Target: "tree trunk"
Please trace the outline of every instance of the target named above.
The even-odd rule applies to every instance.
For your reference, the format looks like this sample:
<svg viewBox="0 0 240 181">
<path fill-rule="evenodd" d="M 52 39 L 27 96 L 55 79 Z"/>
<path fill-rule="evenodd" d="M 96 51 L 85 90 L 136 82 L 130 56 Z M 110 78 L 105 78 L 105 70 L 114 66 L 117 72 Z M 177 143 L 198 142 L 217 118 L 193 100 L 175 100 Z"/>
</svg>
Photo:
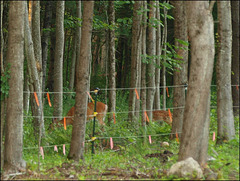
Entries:
<svg viewBox="0 0 240 181">
<path fill-rule="evenodd" d="M 82 60 L 76 65 L 78 65 L 76 74 L 77 72 L 76 96 L 75 111 L 73 128 L 72 132 L 72 136 L 70 150 L 68 157 L 70 159 L 72 159 L 76 161 L 79 161 L 79 159 L 84 159 L 83 154 L 84 148 L 83 143 L 85 140 L 86 112 L 87 114 L 87 96 L 86 91 L 88 91 L 89 77 L 89 65 L 90 59 L 91 39 L 92 29 L 93 13 L 94 1 L 84 1 L 83 3 L 84 7 L 83 12 L 83 19 L 81 39 L 81 45 L 80 56 L 78 60 Z"/>
<path fill-rule="evenodd" d="M 42 41 L 42 72 L 43 76 L 42 77 L 42 89 L 43 93 L 45 91 L 46 73 L 47 64 L 48 56 L 48 47 L 50 35 L 51 22 L 52 18 L 52 3 L 51 1 L 47 1 L 45 5 L 45 14 L 43 28 L 44 29 L 46 30 L 43 30 Z"/>
<path fill-rule="evenodd" d="M 154 102 L 154 109 L 160 110 L 160 87 L 159 89 L 160 83 L 160 63 L 161 49 L 161 25 L 159 24 L 157 25 L 156 40 L 156 57 L 157 55 L 156 64 L 157 66 L 155 70 L 155 82 L 156 88 Z M 160 21 L 160 8 L 157 8 L 156 11 L 156 19 Z M 156 7 L 159 7 L 159 1 L 156 2 Z"/>
<path fill-rule="evenodd" d="M 231 74 L 231 82 L 233 86 L 232 87 L 232 92 L 233 106 L 234 116 L 239 116 L 239 91 L 236 86 L 237 84 L 239 88 L 239 74 L 240 76 L 239 67 L 239 1 L 231 1 L 232 22 L 232 31 L 233 35 L 232 40 L 232 70 L 233 74 Z"/>
<path fill-rule="evenodd" d="M 232 102 L 232 98 L 231 94 L 232 90 L 231 83 L 231 69 L 232 35 L 231 12 L 231 6 L 230 1 L 217 1 L 219 25 L 218 28 L 219 40 L 218 53 L 216 67 L 217 92 L 217 106 L 218 128 L 218 132 L 217 143 L 221 143 L 225 140 L 232 140 L 235 136 L 234 119 L 233 115 Z"/>
<path fill-rule="evenodd" d="M 173 138 L 174 137 L 176 132 L 181 132 L 182 130 L 183 117 L 184 109 L 178 107 L 184 107 L 185 105 L 185 89 L 184 85 L 187 83 L 188 57 L 188 50 L 183 50 L 187 48 L 189 48 L 184 45 L 180 43 L 176 39 L 187 41 L 187 20 L 185 7 L 185 2 L 183 1 L 172 1 L 172 2 L 175 7 L 173 10 L 175 22 L 174 20 L 174 33 L 175 43 L 176 49 L 175 47 L 176 53 L 183 59 L 179 59 L 184 62 L 181 65 L 181 70 L 177 67 L 175 67 L 174 76 L 174 85 L 178 86 L 180 87 L 174 87 L 173 92 L 173 108 L 174 106 L 173 113 L 172 133 L 171 138 Z M 177 135 L 181 136 L 181 133 Z"/>
<path fill-rule="evenodd" d="M 109 100 L 108 104 L 109 108 L 109 112 L 115 112 L 116 104 L 116 89 L 115 91 L 116 85 L 115 66 L 115 26 L 115 14 L 114 5 L 114 1 L 109 1 L 109 10 L 108 8 L 109 14 L 109 25 L 114 27 L 112 28 L 114 29 L 109 29 L 109 77 L 108 75 L 109 83 L 109 88 L 110 90 L 108 96 L 109 96 Z M 110 123 L 113 118 L 113 114 L 110 114 L 108 122 Z"/>
<path fill-rule="evenodd" d="M 167 10 L 164 6 L 164 26 L 163 31 L 162 46 L 164 50 L 163 53 L 163 64 L 162 77 L 163 95 L 163 110 L 166 110 L 166 69 L 165 65 L 166 61 L 166 58 L 167 54 L 166 56 L 167 47 L 166 42 L 167 44 Z M 167 0 L 166 1 L 167 3 Z"/>
<path fill-rule="evenodd" d="M 146 58 L 146 31 L 147 25 L 146 27 L 147 20 L 146 15 L 147 17 L 147 12 L 144 12 L 143 15 L 143 22 L 141 26 L 142 26 L 142 45 L 141 50 L 142 48 L 142 53 L 143 57 L 141 63 L 142 64 L 141 67 L 141 88 L 142 86 L 141 93 L 142 111 L 142 124 L 144 127 L 146 123 L 145 120 L 145 116 L 144 112 L 146 111 L 146 64 L 143 60 L 147 59 Z M 147 1 L 143 1 L 143 8 L 146 9 L 147 7 Z"/>
<path fill-rule="evenodd" d="M 65 1 L 57 1 L 56 10 L 56 43 L 55 47 L 54 66 L 54 93 L 55 91 L 54 100 L 54 111 L 53 115 L 57 117 L 61 117 L 62 116 L 63 92 L 63 57 L 64 51 L 63 53 L 64 47 L 64 17 Z"/>
<path fill-rule="evenodd" d="M 214 58 L 214 35 L 213 20 L 211 12 L 208 8 L 209 4 L 208 2 L 198 1 L 192 1 L 186 3 L 187 16 L 189 37 L 191 41 L 191 62 L 189 82 L 188 91 L 184 113 L 184 114 L 181 143 L 180 141 L 179 161 L 183 160 L 189 157 L 193 157 L 199 164 L 203 166 L 206 164 L 207 158 L 208 138 L 209 130 L 208 128 L 210 115 L 210 97 L 210 88 L 212 77 Z M 199 84 L 201 86 L 199 89 Z"/>
<path fill-rule="evenodd" d="M 18 1 L 20 2 L 10 2 L 9 15 L 9 26 L 8 33 L 9 33 L 7 57 L 8 62 L 11 64 L 10 71 L 9 88 L 9 96 L 7 100 L 6 128 L 5 140 L 4 157 L 4 172 L 8 173 L 11 172 L 16 172 L 20 168 L 25 168 L 26 164 L 22 157 L 23 143 L 23 76 L 24 48 L 24 28 L 25 2 Z"/>
<path fill-rule="evenodd" d="M 140 49 L 141 42 L 140 44 L 141 36 L 141 29 L 140 27 L 141 17 L 138 13 L 141 7 L 141 3 L 140 1 L 136 1 L 134 4 L 133 11 L 133 16 L 132 35 L 132 40 L 131 59 L 131 77 L 130 88 L 135 88 L 130 90 L 129 99 L 129 112 L 128 116 L 129 120 L 134 120 L 134 117 L 136 94 L 134 89 L 138 86 L 137 85 L 139 77 L 139 69 L 138 71 L 140 60 L 140 55 L 139 57 L 140 51 L 139 53 Z"/>
<path fill-rule="evenodd" d="M 76 46 L 76 59 L 75 72 L 74 81 L 73 81 L 75 86 L 76 83 L 76 74 L 78 65 L 76 64 L 80 61 L 78 59 L 80 56 L 80 50 L 81 46 L 80 48 L 81 36 L 81 27 L 78 27 L 77 30 L 77 41 L 78 39 Z M 78 8 L 77 12 L 77 16 L 80 20 L 82 17 L 82 12 L 81 5 L 81 1 L 77 1 L 77 10 Z"/>
<path fill-rule="evenodd" d="M 37 132 L 37 128 L 39 128 L 40 123 L 44 122 L 42 120 L 41 122 L 42 114 L 42 99 L 40 99 L 41 97 L 41 89 L 40 82 L 38 74 L 38 64 L 35 59 L 34 50 L 33 44 L 31 31 L 29 25 L 28 16 L 27 3 L 24 5 L 26 6 L 25 11 L 26 15 L 25 16 L 25 22 L 24 39 L 25 49 L 27 61 L 27 67 L 29 75 L 29 80 L 31 95 L 31 100 L 32 114 L 34 118 L 33 121 L 35 132 L 34 132 L 36 137 Z M 37 104 L 35 100 L 33 92 L 36 92 L 38 99 L 39 103 L 39 107 Z M 41 124 L 41 128 L 43 128 L 43 124 Z"/>
<path fill-rule="evenodd" d="M 73 90 L 74 82 L 75 75 L 76 63 L 76 58 L 77 50 L 76 52 L 77 48 L 76 50 L 77 40 L 77 30 L 76 28 L 73 38 L 73 45 L 71 65 L 70 75 L 69 82 L 69 89 L 72 90 Z"/>
<path fill-rule="evenodd" d="M 34 52 L 35 60 L 37 68 L 38 76 L 40 91 L 38 94 L 38 99 L 41 100 L 42 100 L 43 96 L 42 95 L 42 57 L 41 36 L 40 27 L 40 1 L 33 1 L 32 12 L 32 36 Z M 43 109 L 44 104 L 42 104 L 42 106 L 40 109 L 42 116 L 41 122 L 42 128 L 44 128 Z M 44 135 L 44 129 L 42 129 L 42 135 Z M 32 103 L 33 101 L 33 96 L 32 98 Z"/>
<path fill-rule="evenodd" d="M 152 23 L 148 28 L 147 45 L 148 43 L 147 52 L 148 56 L 151 56 L 152 58 L 149 59 L 149 63 L 147 67 L 147 74 L 148 88 L 149 86 L 147 93 L 147 104 L 146 106 L 148 111 L 148 116 L 151 121 L 152 117 L 152 113 L 151 111 L 153 108 L 153 104 L 155 92 L 155 62 L 156 62 L 154 57 L 156 54 L 156 34 L 154 26 L 153 28 L 154 23 L 152 22 Z M 155 0 L 154 1 L 150 1 L 149 14 L 149 23 L 152 19 L 152 21 L 155 19 L 156 12 L 155 14 L 156 7 L 155 9 L 156 2 Z"/>
</svg>

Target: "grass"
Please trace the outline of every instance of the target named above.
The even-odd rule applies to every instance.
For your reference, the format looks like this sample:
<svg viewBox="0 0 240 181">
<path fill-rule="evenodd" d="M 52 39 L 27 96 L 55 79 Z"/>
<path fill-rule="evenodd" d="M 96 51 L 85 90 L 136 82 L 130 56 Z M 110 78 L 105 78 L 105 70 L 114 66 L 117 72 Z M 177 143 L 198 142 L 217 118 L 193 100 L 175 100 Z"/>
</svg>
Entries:
<svg viewBox="0 0 240 181">
<path fill-rule="evenodd" d="M 129 180 L 136 179 L 173 179 L 173 176 L 167 176 L 167 171 L 173 164 L 177 162 L 179 145 L 175 140 L 169 140 L 169 135 L 157 135 L 160 134 L 167 134 L 171 132 L 171 127 L 165 123 L 161 124 L 155 122 L 148 125 L 146 130 L 142 127 L 140 121 L 136 123 L 127 121 L 127 114 L 116 114 L 117 124 L 109 123 L 105 126 L 103 132 L 100 125 L 96 123 L 96 134 L 98 138 L 95 142 L 95 155 L 91 155 L 91 143 L 85 143 L 84 162 L 80 160 L 77 164 L 67 158 L 70 146 L 72 127 L 68 126 L 66 131 L 62 128 L 57 128 L 53 131 L 47 130 L 48 126 L 51 122 L 51 119 L 45 119 L 46 131 L 46 135 L 42 140 L 42 146 L 55 145 L 59 145 L 66 144 L 66 155 L 63 155 L 63 150 L 62 146 L 58 146 L 58 152 L 54 152 L 53 147 L 44 147 L 44 160 L 40 157 L 40 174 L 38 174 L 38 149 L 24 149 L 24 158 L 27 162 L 28 172 L 24 175 L 15 177 L 19 179 L 76 179 L 80 180 L 111 179 L 125 179 Z M 225 143 L 221 145 L 216 145 L 216 141 L 212 141 L 212 136 L 213 132 L 217 133 L 216 111 L 212 108 L 211 113 L 211 117 L 209 137 L 209 145 L 208 154 L 216 159 L 208 162 L 209 168 L 218 174 L 218 179 L 239 180 L 239 118 L 235 118 L 236 136 L 234 140 Z M 37 146 L 37 142 L 34 138 L 33 130 L 31 124 L 31 117 L 24 119 L 24 148 Z M 117 94 L 122 99 L 117 99 L 117 103 L 116 112 L 127 112 L 127 94 Z M 65 106 L 63 111 L 65 115 L 74 103 L 70 94 L 64 97 Z M 88 122 L 86 126 L 86 140 L 91 139 L 93 122 Z M 173 153 L 173 155 L 152 157 L 147 156 L 150 154 L 163 154 L 165 149 Z M 115 148 L 111 150 L 109 144 L 109 138 L 102 138 L 112 136 Z M 53 108 L 45 107 L 45 115 L 51 116 Z M 160 143 L 164 141 L 169 142 L 170 147 L 162 147 Z M 148 135 L 152 135 L 152 145 L 148 141 Z M 144 143 L 143 135 L 147 135 Z M 113 137 L 127 137 L 123 139 Z M 98 98 L 101 100 L 101 96 Z"/>
</svg>

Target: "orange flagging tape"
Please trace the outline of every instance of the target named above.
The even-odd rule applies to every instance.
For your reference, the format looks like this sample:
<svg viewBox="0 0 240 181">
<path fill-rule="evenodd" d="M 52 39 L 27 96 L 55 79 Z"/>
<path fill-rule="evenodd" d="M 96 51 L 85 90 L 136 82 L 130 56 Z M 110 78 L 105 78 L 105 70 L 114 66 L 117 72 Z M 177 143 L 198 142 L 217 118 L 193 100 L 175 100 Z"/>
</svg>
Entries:
<svg viewBox="0 0 240 181">
<path fill-rule="evenodd" d="M 87 93 L 89 97 L 92 101 L 93 103 L 94 101 L 89 92 L 87 92 Z"/>
<path fill-rule="evenodd" d="M 170 109 L 168 109 L 169 116 L 170 118 L 170 122 L 172 122 L 172 117 Z"/>
<path fill-rule="evenodd" d="M 114 114 L 113 112 L 114 124 L 116 124 L 115 112 Z"/>
<path fill-rule="evenodd" d="M 167 95 L 169 97 L 168 87 L 166 87 Z"/>
<path fill-rule="evenodd" d="M 145 120 L 146 122 L 146 118 L 149 123 L 149 118 L 146 111 L 145 112 Z"/>
<path fill-rule="evenodd" d="M 139 95 L 137 89 L 135 87 L 135 91 L 137 99 L 139 99 Z"/>
<path fill-rule="evenodd" d="M 213 132 L 213 141 L 215 141 L 215 132 Z"/>
<path fill-rule="evenodd" d="M 113 140 L 111 136 L 110 138 L 110 146 L 112 150 L 113 148 Z"/>
<path fill-rule="evenodd" d="M 178 133 L 176 133 L 176 141 L 179 143 Z"/>
<path fill-rule="evenodd" d="M 67 129 L 66 126 L 66 118 L 64 116 L 64 129 L 66 130 Z"/>
<path fill-rule="evenodd" d="M 38 98 L 36 92 L 34 92 L 35 99 L 38 106 L 39 106 L 39 103 Z"/>
<path fill-rule="evenodd" d="M 239 90 L 238 84 L 236 87 L 237 90 Z"/>
<path fill-rule="evenodd" d="M 47 93 L 48 102 L 50 107 L 52 107 L 50 99 L 49 93 Z"/>
</svg>

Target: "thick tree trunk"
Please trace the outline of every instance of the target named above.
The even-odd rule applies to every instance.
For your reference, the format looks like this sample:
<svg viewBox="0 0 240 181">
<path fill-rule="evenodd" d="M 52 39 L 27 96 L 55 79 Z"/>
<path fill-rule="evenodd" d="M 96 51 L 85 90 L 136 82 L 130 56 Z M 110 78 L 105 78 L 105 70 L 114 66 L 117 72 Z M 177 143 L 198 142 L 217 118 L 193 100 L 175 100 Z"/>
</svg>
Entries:
<svg viewBox="0 0 240 181">
<path fill-rule="evenodd" d="M 109 90 L 110 88 L 109 95 L 109 100 L 108 104 L 109 108 L 109 112 L 115 112 L 116 104 L 116 89 L 115 91 L 116 85 L 115 66 L 115 30 L 113 27 L 112 31 L 110 28 L 109 31 L 109 77 L 108 75 L 109 83 Z M 114 5 L 114 1 L 109 1 L 109 10 L 108 8 L 109 14 L 109 25 L 112 25 L 114 28 L 115 22 L 115 14 Z M 108 122 L 110 122 L 113 118 L 113 114 L 110 114 Z"/>
<path fill-rule="evenodd" d="M 236 86 L 237 84 L 239 88 L 239 74 L 240 76 L 239 68 L 240 70 L 239 63 L 239 1 L 231 1 L 232 22 L 232 36 L 233 34 L 232 43 L 232 70 L 233 74 L 231 74 L 231 84 L 235 86 L 232 86 L 232 92 L 233 106 L 234 116 L 238 116 L 239 114 L 239 91 Z"/>
<path fill-rule="evenodd" d="M 6 128 L 5 140 L 4 157 L 4 172 L 8 173 L 11 172 L 16 172 L 20 168 L 25 168 L 26 164 L 22 157 L 23 143 L 23 73 L 24 51 L 24 24 L 25 6 L 25 2 L 18 1 L 20 2 L 10 2 L 9 15 L 9 26 L 8 33 L 9 33 L 7 57 L 8 62 L 11 64 L 10 71 L 9 87 L 10 86 L 9 92 L 9 96 L 7 100 Z"/>
<path fill-rule="evenodd" d="M 183 160 L 189 157 L 193 157 L 200 165 L 205 166 L 207 159 L 208 137 L 209 132 L 208 125 L 209 127 L 210 101 L 210 88 L 212 77 L 214 58 L 214 35 L 213 20 L 211 12 L 208 8 L 209 3 L 201 1 L 192 1 L 186 3 L 188 27 L 189 36 L 191 40 L 191 62 L 189 82 L 187 98 L 184 113 L 183 125 L 181 142 L 180 143 L 179 160 Z M 199 84 L 201 86 L 199 89 Z"/>
<path fill-rule="evenodd" d="M 152 26 L 148 26 L 148 30 L 147 43 L 148 44 L 147 51 L 148 56 L 151 56 L 152 58 L 149 59 L 149 63 L 147 67 L 147 78 L 148 84 L 147 99 L 148 100 L 146 106 L 148 111 L 148 116 L 151 121 L 152 117 L 152 113 L 151 111 L 153 108 L 153 104 L 155 92 L 155 62 L 156 62 L 154 57 L 156 54 L 156 31 L 154 27 L 153 28 L 154 23 L 150 25 Z M 156 8 L 155 9 L 156 1 L 154 0 L 155 1 L 150 1 L 149 14 L 149 18 L 148 16 L 149 22 L 150 22 L 154 20 L 155 18 L 156 12 L 155 14 Z"/>
<path fill-rule="evenodd" d="M 154 109 L 160 110 L 160 87 L 159 89 L 160 83 L 160 63 L 161 47 L 161 25 L 159 24 L 157 25 L 156 40 L 156 55 L 158 58 L 156 60 L 156 64 L 157 66 L 155 70 L 155 81 L 156 89 L 154 101 Z M 160 8 L 157 8 L 156 11 L 156 19 L 160 21 Z M 159 7 L 159 1 L 156 2 L 156 7 Z"/>
<path fill-rule="evenodd" d="M 188 59 L 188 50 L 183 50 L 187 48 L 189 48 L 184 45 L 180 43 L 176 39 L 187 41 L 187 20 L 185 6 L 186 5 L 184 1 L 174 1 L 172 2 L 175 7 L 173 10 L 175 22 L 174 20 L 174 30 L 175 46 L 178 48 L 175 48 L 176 52 L 183 59 L 179 59 L 184 62 L 181 65 L 181 69 L 175 67 L 174 76 L 174 85 L 178 86 L 180 87 L 174 87 L 173 94 L 173 107 L 176 109 L 173 109 L 173 114 L 172 133 L 174 133 L 170 136 L 173 138 L 174 137 L 176 132 L 181 132 L 182 130 L 183 117 L 184 109 L 178 107 L 184 107 L 185 105 L 185 88 L 184 86 L 187 82 Z M 181 136 L 181 133 L 177 135 Z"/>
<path fill-rule="evenodd" d="M 142 48 L 142 53 L 143 57 L 141 63 L 142 64 L 141 67 L 141 88 L 142 86 L 141 93 L 142 111 L 142 125 L 145 126 L 146 124 L 145 120 L 145 116 L 144 112 L 146 111 L 146 63 L 142 61 L 145 59 L 146 59 L 146 30 L 147 26 L 146 25 L 147 21 L 146 16 L 147 16 L 147 12 L 144 12 L 143 17 L 143 22 L 141 26 L 142 26 L 142 45 L 141 50 Z M 143 8 L 146 9 L 147 7 L 147 1 L 143 1 Z"/>
<path fill-rule="evenodd" d="M 131 78 L 130 87 L 132 88 L 136 88 L 137 86 L 138 80 L 139 78 L 138 71 L 140 61 L 139 57 L 140 51 L 141 30 L 140 25 L 141 17 L 138 13 L 141 7 L 141 3 L 140 1 L 136 1 L 134 4 L 133 11 L 133 17 L 132 36 L 132 41 L 131 60 Z M 129 120 L 134 120 L 135 102 L 136 98 L 136 94 L 134 89 L 132 89 L 130 90 L 129 99 L 129 112 L 128 116 Z"/>
<path fill-rule="evenodd" d="M 84 148 L 83 144 L 85 140 L 86 112 L 87 114 L 87 96 L 86 92 L 88 91 L 89 79 L 89 69 L 91 42 L 92 26 L 94 1 L 84 1 L 83 3 L 84 7 L 83 12 L 83 19 L 81 39 L 81 45 L 80 56 L 78 60 L 82 60 L 76 65 L 78 65 L 76 75 L 77 75 L 76 94 L 75 113 L 74 118 L 74 122 L 73 126 L 71 143 L 70 150 L 68 157 L 70 159 L 72 159 L 76 161 L 79 161 L 79 159 L 84 159 L 83 154 Z"/>
<path fill-rule="evenodd" d="M 42 75 L 43 73 L 42 80 L 42 89 L 43 93 L 45 91 L 46 73 L 47 64 L 48 54 L 48 47 L 50 35 L 51 22 L 52 18 L 52 3 L 51 1 L 47 1 L 45 5 L 45 14 L 43 27 L 45 30 L 43 31 L 42 40 Z"/>
<path fill-rule="evenodd" d="M 53 115 L 57 117 L 61 117 L 62 115 L 63 95 L 62 90 L 63 92 L 63 64 L 64 44 L 64 17 L 65 1 L 57 1 L 56 6 L 56 43 L 55 47 L 54 66 L 54 93 L 55 91 L 54 100 L 54 111 Z"/>
<path fill-rule="evenodd" d="M 232 98 L 231 94 L 232 90 L 231 83 L 231 69 L 232 35 L 231 12 L 231 6 L 230 1 L 217 1 L 219 25 L 218 28 L 219 40 L 218 53 L 216 67 L 217 91 L 217 106 L 218 128 L 218 133 L 217 142 L 220 143 L 225 140 L 232 140 L 235 136 L 234 119 L 233 115 L 232 102 Z"/>
</svg>

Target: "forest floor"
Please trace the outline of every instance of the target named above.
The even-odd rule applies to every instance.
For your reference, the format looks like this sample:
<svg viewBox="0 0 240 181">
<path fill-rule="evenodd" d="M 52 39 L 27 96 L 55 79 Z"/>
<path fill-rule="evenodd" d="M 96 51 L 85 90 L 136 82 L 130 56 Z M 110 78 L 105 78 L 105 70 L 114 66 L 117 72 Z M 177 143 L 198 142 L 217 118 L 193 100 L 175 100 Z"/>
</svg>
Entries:
<svg viewBox="0 0 240 181">
<path fill-rule="evenodd" d="M 50 156 L 45 155 L 45 161 L 40 164 L 40 172 L 38 171 L 37 166 L 34 168 L 28 165 L 28 169 L 20 175 L 10 176 L 6 180 L 69 180 L 133 180 L 137 179 L 148 180 L 172 180 L 176 177 L 167 176 L 167 172 L 172 164 L 176 163 L 177 159 L 177 154 L 170 151 L 167 147 L 165 150 L 153 151 L 147 154 L 146 153 L 133 155 L 126 152 L 128 150 L 120 151 L 106 150 L 106 152 L 100 152 L 92 156 L 90 153 L 85 156 L 85 162 L 81 161 L 78 163 L 68 160 L 65 156 L 59 164 L 54 163 L 50 164 L 51 160 L 58 159 L 60 155 L 56 156 Z M 219 155 L 214 160 L 208 161 L 208 166 L 215 174 L 217 180 L 239 180 L 239 154 L 232 155 L 228 153 L 238 152 L 236 147 L 228 144 L 227 146 L 215 148 Z M 226 153 L 226 148 L 230 151 Z M 203 180 L 207 180 L 207 176 Z M 184 180 L 188 178 L 180 178 Z M 230 150 L 230 147 L 235 149 Z M 37 165 L 36 161 L 34 165 Z M 142 149 L 139 150 L 141 153 Z"/>
</svg>

